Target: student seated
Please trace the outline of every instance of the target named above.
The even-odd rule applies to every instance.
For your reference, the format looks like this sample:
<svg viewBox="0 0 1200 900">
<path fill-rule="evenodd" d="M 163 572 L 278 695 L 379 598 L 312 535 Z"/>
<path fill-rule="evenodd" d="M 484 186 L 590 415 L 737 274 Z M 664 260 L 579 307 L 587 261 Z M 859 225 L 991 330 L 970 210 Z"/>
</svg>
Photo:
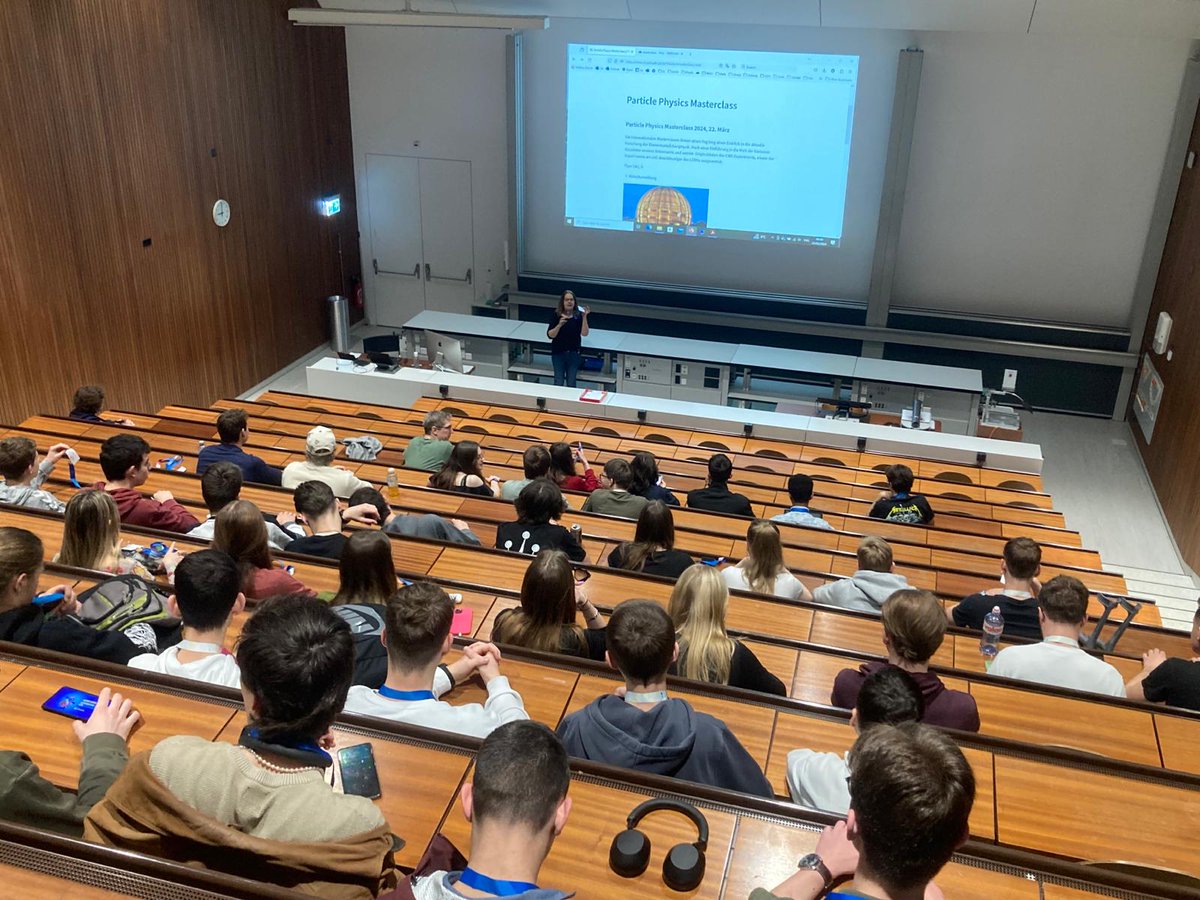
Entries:
<svg viewBox="0 0 1200 900">
<path fill-rule="evenodd" d="M 605 620 L 586 596 L 584 585 L 576 583 L 570 561 L 562 551 L 546 550 L 538 554 L 528 566 L 523 577 L 519 607 L 500 611 L 495 618 L 491 637 L 494 641 L 546 652 L 555 652 L 602 661 L 606 652 Z M 577 622 L 581 612 L 587 627 L 582 629 Z"/>
<path fill-rule="evenodd" d="M 460 519 L 447 519 L 433 513 L 421 514 L 400 514 L 392 510 L 388 502 L 377 489 L 368 487 L 360 489 L 351 494 L 348 502 L 352 510 L 365 510 L 365 505 L 369 504 L 376 510 L 376 518 L 384 532 L 400 536 L 426 538 L 479 546 L 479 540 L 470 529 L 469 523 Z"/>
<path fill-rule="evenodd" d="M 1042 635 L 1038 610 L 1038 600 L 1041 553 L 1040 545 L 1030 538 L 1020 537 L 1006 541 L 1001 562 L 1000 587 L 973 594 L 965 598 L 950 611 L 952 621 L 956 626 L 982 630 L 984 617 L 997 605 L 1004 619 L 1004 635 L 1040 639 Z"/>
<path fill-rule="evenodd" d="M 308 481 L 319 481 L 327 484 L 338 498 L 347 498 L 353 491 L 370 485 L 344 467 L 333 464 L 338 445 L 334 432 L 326 426 L 317 426 L 310 430 L 306 438 L 305 461 L 289 463 L 283 470 L 281 481 L 283 487 L 293 490 L 302 483 Z"/>
<path fill-rule="evenodd" d="M 113 496 L 123 523 L 182 533 L 186 533 L 200 524 L 194 516 L 174 500 L 170 491 L 160 490 L 147 499 L 137 489 L 148 480 L 150 469 L 149 461 L 150 445 L 139 435 L 121 434 L 105 439 L 100 450 L 100 464 L 106 480 L 93 485 L 94 489 L 106 491 Z"/>
<path fill-rule="evenodd" d="M 808 475 L 796 474 L 789 477 L 787 481 L 787 488 L 792 505 L 787 511 L 772 517 L 772 521 L 832 531 L 832 525 L 826 521 L 817 513 L 813 513 L 809 507 L 814 487 L 813 479 Z"/>
<path fill-rule="evenodd" d="M 118 575 L 133 574 L 149 581 L 155 578 L 139 557 L 122 554 L 121 522 L 116 504 L 110 494 L 91 489 L 77 492 L 66 505 L 63 521 L 63 536 L 59 551 L 54 558 L 55 563 Z M 184 556 L 172 548 L 162 559 L 165 572 L 170 575 Z"/>
<path fill-rule="evenodd" d="M 633 541 L 621 543 L 610 552 L 607 562 L 610 567 L 675 579 L 696 562 L 684 551 L 674 549 L 675 535 L 672 510 L 664 503 L 656 500 L 648 503 L 639 515 Z"/>
<path fill-rule="evenodd" d="M 246 481 L 275 486 L 282 485 L 282 470 L 268 464 L 258 457 L 248 453 L 243 449 L 249 438 L 248 417 L 244 409 L 228 409 L 219 414 L 216 423 L 220 443 L 206 445 L 199 453 L 196 473 L 203 476 L 209 467 L 216 462 L 227 462 L 236 466 Z"/>
<path fill-rule="evenodd" d="M 1200 657 L 1194 657 L 1190 660 L 1181 658 L 1168 658 L 1161 649 L 1152 649 L 1143 655 L 1144 666 L 1142 671 L 1126 684 L 1126 694 L 1130 699 L 1141 700 L 1200 711 Z M 1194 616 L 1191 634 L 1191 650 L 1200 656 L 1200 608 Z"/>
<path fill-rule="evenodd" d="M 748 517 L 754 516 L 749 499 L 741 494 L 731 492 L 728 487 L 728 482 L 732 474 L 732 463 L 728 456 L 723 453 L 718 453 L 709 458 L 706 487 L 689 491 L 687 498 L 687 506 L 691 508 Z"/>
<path fill-rule="evenodd" d="M 296 487 L 293 496 L 293 500 L 298 520 L 308 527 L 311 535 L 295 539 L 289 546 L 289 552 L 304 554 L 339 560 L 348 538 L 342 533 L 342 516 L 332 489 L 322 481 L 305 481 Z"/>
<path fill-rule="evenodd" d="M 499 479 L 496 475 L 486 476 L 483 469 L 484 459 L 483 450 L 477 442 L 464 440 L 457 443 L 446 462 L 429 480 L 429 487 L 445 490 L 488 497 L 499 496 Z"/>
<path fill-rule="evenodd" d="M 346 711 L 482 738 L 504 722 L 527 719 L 521 696 L 511 688 L 508 678 L 500 673 L 500 651 L 492 644 L 477 642 L 465 647 L 459 659 L 448 665 L 439 665 L 454 643 L 450 628 L 455 605 L 446 592 L 436 584 L 418 581 L 397 591 L 386 605 L 383 643 L 388 652 L 387 679 L 377 690 L 359 684 L 350 688 L 346 703 Z M 488 693 L 487 702 L 455 705 L 436 699 L 477 672 Z"/>
<path fill-rule="evenodd" d="M 714 567 L 696 563 L 681 575 L 673 589 L 668 606 L 668 613 L 676 628 L 679 650 L 678 664 L 670 671 L 686 678 L 785 696 L 788 689 L 778 678 L 767 670 L 745 644 L 729 637 L 726 628 L 728 590 L 720 573 Z"/>
<path fill-rule="evenodd" d="M 569 761 L 560 741 L 546 726 L 535 722 L 512 722 L 495 729 L 479 746 L 469 780 L 459 791 L 463 814 L 472 825 L 468 866 L 462 871 L 439 871 L 411 880 L 416 900 L 460 900 L 465 897 L 504 897 L 510 900 L 567 900 L 575 894 L 537 886 L 540 869 L 557 836 L 562 832 L 571 810 Z"/>
<path fill-rule="evenodd" d="M 5 480 L 0 486 L 0 503 L 47 511 L 61 514 L 65 508 L 65 504 L 48 491 L 41 489 L 44 483 L 52 473 L 55 466 L 67 453 L 70 449 L 66 443 L 56 443 L 49 448 L 45 459 L 39 466 L 37 447 L 33 440 L 26 437 L 11 437 L 0 440 L 0 476 Z"/>
<path fill-rule="evenodd" d="M 395 883 L 391 833 L 378 808 L 366 797 L 335 793 L 327 778 L 334 738 L 329 730 L 344 704 L 352 678 L 353 652 L 349 627 L 321 601 L 305 596 L 284 596 L 265 602 L 245 624 L 237 649 L 248 724 L 235 744 L 188 735 L 169 737 L 133 759 L 104 798 L 89 813 L 84 824 L 84 839 L 327 897 L 369 898 Z"/>
<path fill-rule="evenodd" d="M 78 388 L 73 397 L 72 408 L 68 416 L 72 419 L 100 424 L 108 424 L 129 427 L 134 426 L 134 422 L 126 418 L 118 419 L 103 419 L 99 414 L 104 407 L 105 393 L 103 388 L 98 385 L 89 385 Z"/>
<path fill-rule="evenodd" d="M 804 806 L 844 816 L 850 808 L 849 776 L 850 772 L 849 755 L 801 749 L 789 751 L 787 759 L 787 781 L 790 794 L 794 802 Z M 850 722 L 860 736 L 878 725 L 894 725 L 920 721 L 924 711 L 924 703 L 920 688 L 911 675 L 901 669 L 889 666 L 872 672 L 863 682 Z"/>
<path fill-rule="evenodd" d="M 354 683 L 375 688 L 383 684 L 387 673 L 387 654 L 381 638 L 385 627 L 386 605 L 400 587 L 392 554 L 391 540 L 382 532 L 359 529 L 351 534 L 339 562 L 340 576 L 339 589 L 329 602 L 336 613 L 350 624 L 355 646 Z"/>
<path fill-rule="evenodd" d="M 636 520 L 648 502 L 645 498 L 631 493 L 633 477 L 629 463 L 619 458 L 609 459 L 605 465 L 600 478 L 601 487 L 587 497 L 582 507 L 583 511 Z"/>
<path fill-rule="evenodd" d="M 768 594 L 788 600 L 812 600 L 812 595 L 804 584 L 789 571 L 783 560 L 783 550 L 778 526 L 772 521 L 757 520 L 750 525 L 746 538 L 747 550 L 746 555 L 738 564 L 721 569 L 721 575 L 729 589 Z"/>
<path fill-rule="evenodd" d="M 771 891 L 756 887 L 748 900 L 807 900 L 861 897 L 881 900 L 942 899 L 942 893 L 931 881 L 969 836 L 969 818 L 975 797 L 975 776 L 966 758 L 950 738 L 934 729 L 917 724 L 876 727 L 860 736 L 851 751 L 849 788 L 850 808 L 846 821 L 827 827 L 816 845 L 816 853 L 801 858 L 797 872 Z M 853 875 L 854 893 L 827 892 L 833 881 Z"/>
<path fill-rule="evenodd" d="M 678 655 L 673 622 L 660 605 L 650 600 L 627 600 L 615 609 L 609 621 L 607 660 L 625 677 L 624 694 L 607 693 L 561 721 L 557 731 L 569 755 L 765 797 L 773 797 L 773 791 L 761 768 L 722 721 L 694 709 L 685 699 L 667 697 L 667 671 Z"/>
<path fill-rule="evenodd" d="M 909 673 L 921 688 L 925 706 L 922 721 L 928 724 L 968 731 L 978 731 L 981 725 L 975 699 L 966 692 L 946 688 L 938 676 L 928 671 L 930 658 L 937 652 L 944 640 L 947 623 L 943 608 L 935 595 L 925 590 L 907 589 L 894 593 L 882 606 L 883 643 L 887 653 L 887 662 L 868 662 L 857 669 L 843 669 L 835 678 L 830 704 L 846 709 L 853 709 L 857 704 L 859 692 L 865 679 L 872 673 L 888 666 L 898 667 Z"/>
<path fill-rule="evenodd" d="M 423 425 L 424 435 L 411 438 L 403 454 L 403 464 L 406 468 L 437 472 L 449 458 L 454 446 L 450 440 L 453 430 L 453 419 L 451 413 L 443 410 L 432 410 L 424 416 Z"/>
<path fill-rule="evenodd" d="M 895 573 L 892 547 L 883 539 L 869 534 L 860 540 L 856 553 L 858 570 L 849 577 L 821 585 L 814 589 L 812 597 L 816 602 L 853 610 L 879 612 L 885 601 L 897 591 L 911 588 L 904 576 Z"/>
<path fill-rule="evenodd" d="M 601 486 L 593 470 L 589 465 L 580 445 L 573 447 L 569 443 L 561 441 L 552 444 L 549 449 L 551 461 L 550 472 L 550 479 L 557 484 L 562 491 L 575 491 L 590 493 Z M 576 465 L 577 461 L 583 469 L 583 475 L 577 474 Z"/>
<path fill-rule="evenodd" d="M 124 664 L 143 651 L 121 632 L 95 630 L 70 617 L 77 607 L 73 589 L 67 584 L 54 585 L 45 594 L 63 593 L 63 600 L 47 612 L 33 603 L 44 566 L 44 549 L 42 541 L 30 531 L 14 527 L 0 527 L 0 640 Z"/>
<path fill-rule="evenodd" d="M 666 488 L 659 473 L 656 459 L 650 451 L 635 451 L 630 458 L 630 464 L 633 475 L 633 483 L 630 488 L 631 492 L 650 501 L 660 501 L 670 506 L 680 506 L 679 501 L 671 491 Z"/>
<path fill-rule="evenodd" d="M 87 722 L 72 721 L 73 732 L 82 745 L 77 793 L 62 790 L 41 776 L 37 767 L 26 753 L 13 750 L 0 750 L 0 819 L 73 837 L 81 836 L 84 817 L 104 795 L 123 770 L 128 757 L 127 738 L 139 719 L 139 713 L 132 708 L 132 701 L 106 687 L 100 693 L 95 707 Z"/>
<path fill-rule="evenodd" d="M 510 480 L 503 483 L 500 493 L 501 498 L 514 502 L 523 488 L 534 480 L 540 478 L 548 477 L 551 463 L 549 452 L 543 445 L 533 444 L 526 448 L 522 454 L 523 478 Z"/>
<path fill-rule="evenodd" d="M 891 522 L 909 524 L 930 524 L 934 518 L 934 513 L 924 495 L 911 493 L 915 478 L 911 468 L 902 464 L 896 464 L 889 467 L 885 474 L 890 489 L 881 492 L 880 497 L 871 508 L 868 516 Z"/>
<path fill-rule="evenodd" d="M 241 573 L 240 587 L 246 598 L 255 600 L 281 594 L 307 593 L 308 589 L 288 572 L 276 566 L 267 539 L 266 525 L 257 507 L 249 501 L 237 500 L 221 510 L 216 519 L 212 548 L 226 552 L 234 559 Z"/>
<path fill-rule="evenodd" d="M 231 462 L 219 461 L 210 464 L 201 477 L 201 494 L 209 513 L 206 520 L 187 533 L 189 537 L 211 540 L 215 529 L 216 517 L 221 510 L 239 498 L 243 482 L 242 471 Z M 306 534 L 296 522 L 295 513 L 283 511 L 272 521 L 266 521 L 269 544 L 273 550 L 284 550 L 296 539 Z"/>
<path fill-rule="evenodd" d="M 236 687 L 240 686 L 240 673 L 236 660 L 225 648 L 225 639 L 232 617 L 245 608 L 245 598 L 240 589 L 241 576 L 237 565 L 229 555 L 219 550 L 201 550 L 188 554 L 175 571 L 174 594 L 166 601 L 171 615 L 182 620 L 181 641 L 161 653 L 139 655 L 129 661 L 130 666 L 143 670 L 178 676 L 221 686 Z"/>
<path fill-rule="evenodd" d="M 1080 631 L 1087 625 L 1088 591 L 1085 585 L 1073 576 L 1059 575 L 1046 582 L 1038 596 L 1038 608 L 1042 637 L 1041 643 L 1009 646 L 998 652 L 987 672 L 992 675 L 1120 697 L 1126 697 L 1124 679 L 1115 667 L 1084 650 L 1079 644 Z"/>
<path fill-rule="evenodd" d="M 497 529 L 495 548 L 526 555 L 535 555 L 546 549 L 561 550 L 574 562 L 584 562 L 586 554 L 579 540 L 557 521 L 566 512 L 566 506 L 560 489 L 549 479 L 536 479 L 524 488 L 514 504 L 518 521 L 499 525 Z"/>
</svg>

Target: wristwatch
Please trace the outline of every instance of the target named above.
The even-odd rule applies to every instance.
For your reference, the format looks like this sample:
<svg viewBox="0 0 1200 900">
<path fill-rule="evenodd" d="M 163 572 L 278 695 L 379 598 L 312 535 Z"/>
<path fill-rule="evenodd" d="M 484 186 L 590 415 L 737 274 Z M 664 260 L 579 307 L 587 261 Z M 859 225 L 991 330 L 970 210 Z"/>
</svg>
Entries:
<svg viewBox="0 0 1200 900">
<path fill-rule="evenodd" d="M 809 869 L 815 871 L 822 877 L 825 890 L 829 887 L 834 880 L 832 874 L 819 855 L 815 853 L 810 853 L 800 858 L 797 864 L 798 869 Z"/>
</svg>

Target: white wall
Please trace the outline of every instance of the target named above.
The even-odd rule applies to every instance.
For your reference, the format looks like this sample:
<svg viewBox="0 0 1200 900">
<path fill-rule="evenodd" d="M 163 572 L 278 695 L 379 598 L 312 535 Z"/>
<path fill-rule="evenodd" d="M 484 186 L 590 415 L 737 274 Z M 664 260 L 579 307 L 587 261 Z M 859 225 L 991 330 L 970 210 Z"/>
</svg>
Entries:
<svg viewBox="0 0 1200 900">
<path fill-rule="evenodd" d="M 922 34 L 924 61 L 892 305 L 1123 327 L 1126 323 L 1190 42 L 1130 38 L 952 33 Z"/>
<path fill-rule="evenodd" d="M 369 315 L 374 287 L 366 180 L 366 154 L 380 154 L 462 160 L 471 162 L 474 242 L 475 299 L 485 299 L 489 283 L 496 294 L 509 279 L 504 270 L 504 247 L 508 226 L 508 178 L 506 36 L 498 31 L 360 26 L 346 28 L 351 116 L 365 289 Z"/>
<path fill-rule="evenodd" d="M 924 31 L 915 38 L 925 57 L 893 303 L 897 305 L 1099 325 L 1125 326 L 1189 44 L 1184 40 Z M 503 245 L 508 229 L 505 37 L 501 33 L 377 27 L 346 28 L 356 170 L 362 208 L 366 152 L 472 160 L 473 168 L 476 290 L 481 297 L 487 281 L 503 285 Z M 361 226 L 368 298 L 372 289 L 370 238 L 364 211 Z M 635 42 L 638 24 L 630 23 L 630 40 Z"/>
</svg>

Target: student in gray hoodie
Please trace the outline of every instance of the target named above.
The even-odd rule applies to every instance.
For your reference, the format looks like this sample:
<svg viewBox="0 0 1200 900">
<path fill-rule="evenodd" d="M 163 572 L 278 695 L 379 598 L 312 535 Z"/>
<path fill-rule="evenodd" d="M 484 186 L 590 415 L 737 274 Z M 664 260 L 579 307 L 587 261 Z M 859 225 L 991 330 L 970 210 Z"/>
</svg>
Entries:
<svg viewBox="0 0 1200 900">
<path fill-rule="evenodd" d="M 0 474 L 5 480 L 0 486 L 0 502 L 32 509 L 38 509 L 60 514 L 65 510 L 65 504 L 47 491 L 40 488 L 59 461 L 66 456 L 70 448 L 66 443 L 56 443 L 49 448 L 45 460 L 38 466 L 38 454 L 35 442 L 28 437 L 11 437 L 0 440 Z"/>
<path fill-rule="evenodd" d="M 557 733 L 572 756 L 770 798 L 775 794 L 759 766 L 722 721 L 696 710 L 684 699 L 667 697 L 666 673 L 679 654 L 673 622 L 661 605 L 649 600 L 628 600 L 614 610 L 607 627 L 607 659 L 625 678 L 625 692 L 604 695 L 561 721 Z"/>
<path fill-rule="evenodd" d="M 527 720 L 502 724 L 487 736 L 476 754 L 472 780 L 463 786 L 460 795 L 463 813 L 472 825 L 469 861 L 463 871 L 439 871 L 411 879 L 412 894 L 419 900 L 461 900 L 465 897 L 504 897 L 514 900 L 565 900 L 574 894 L 537 886 L 538 873 L 555 840 L 565 826 L 571 809 L 569 760 L 561 743 L 545 725 Z M 403 886 L 390 896 L 403 896 Z"/>
<path fill-rule="evenodd" d="M 892 549 L 886 541 L 876 536 L 865 536 L 857 548 L 858 571 L 848 578 L 819 586 L 813 592 L 813 601 L 853 610 L 879 612 L 887 599 L 896 591 L 910 588 L 904 576 L 895 574 Z"/>
</svg>

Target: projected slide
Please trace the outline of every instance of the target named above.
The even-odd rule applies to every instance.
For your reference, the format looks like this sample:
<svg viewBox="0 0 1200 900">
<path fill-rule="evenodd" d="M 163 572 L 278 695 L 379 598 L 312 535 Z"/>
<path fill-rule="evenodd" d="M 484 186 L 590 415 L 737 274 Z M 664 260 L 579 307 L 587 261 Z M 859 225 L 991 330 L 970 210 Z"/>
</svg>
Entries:
<svg viewBox="0 0 1200 900">
<path fill-rule="evenodd" d="M 855 56 L 578 44 L 568 44 L 565 222 L 568 226 L 698 238 L 728 238 L 839 247 L 842 240 L 859 58 Z"/>
</svg>

